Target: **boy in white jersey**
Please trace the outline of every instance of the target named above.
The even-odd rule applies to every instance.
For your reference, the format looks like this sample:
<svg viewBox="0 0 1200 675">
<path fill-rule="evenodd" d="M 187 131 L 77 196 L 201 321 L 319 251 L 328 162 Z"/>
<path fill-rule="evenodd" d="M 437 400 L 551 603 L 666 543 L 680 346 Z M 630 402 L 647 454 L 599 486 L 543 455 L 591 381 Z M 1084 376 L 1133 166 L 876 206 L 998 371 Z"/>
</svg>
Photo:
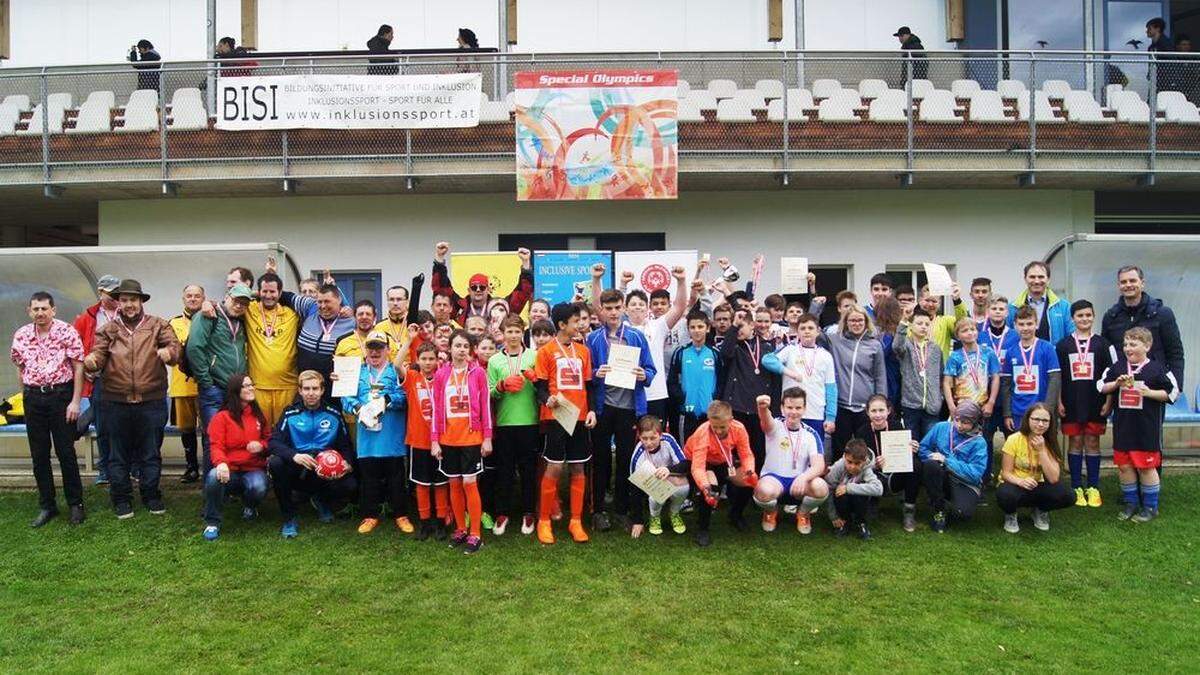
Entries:
<svg viewBox="0 0 1200 675">
<path fill-rule="evenodd" d="M 815 343 L 820 332 L 818 319 L 810 314 L 803 314 L 796 323 L 798 341 L 794 344 L 789 344 L 778 351 L 763 357 L 763 365 L 767 370 L 783 376 L 782 388 L 786 390 L 795 387 L 804 390 L 806 397 L 804 421 L 821 439 L 826 434 L 832 434 L 837 411 L 837 389 L 833 358 L 829 352 Z"/>
<path fill-rule="evenodd" d="M 659 479 L 667 480 L 676 488 L 669 499 L 671 527 L 676 534 L 684 534 L 687 529 L 680 513 L 690 490 L 690 486 L 685 472 L 677 468 L 674 474 L 671 467 L 679 467 L 686 459 L 682 449 L 673 436 L 663 433 L 661 420 L 650 414 L 640 418 L 637 426 L 639 442 L 633 453 L 630 468 L 630 476 L 640 469 L 652 471 Z M 664 505 L 647 496 L 650 515 L 648 529 L 651 535 L 661 535 L 663 531 L 661 514 Z M 636 538 L 642 534 L 642 525 L 636 524 L 631 527 L 631 537 Z"/>
<path fill-rule="evenodd" d="M 776 528 L 779 498 L 788 496 L 801 502 L 797 515 L 797 529 L 802 534 L 811 534 L 811 515 L 828 497 L 829 489 L 822 477 L 826 469 L 821 438 L 803 420 L 806 401 L 804 389 L 795 387 L 782 391 L 782 420 L 772 417 L 770 411 L 771 397 L 764 395 L 756 398 L 759 421 L 766 443 L 765 460 L 753 496 L 754 500 L 763 510 L 762 526 L 764 531 L 771 532 Z"/>
</svg>

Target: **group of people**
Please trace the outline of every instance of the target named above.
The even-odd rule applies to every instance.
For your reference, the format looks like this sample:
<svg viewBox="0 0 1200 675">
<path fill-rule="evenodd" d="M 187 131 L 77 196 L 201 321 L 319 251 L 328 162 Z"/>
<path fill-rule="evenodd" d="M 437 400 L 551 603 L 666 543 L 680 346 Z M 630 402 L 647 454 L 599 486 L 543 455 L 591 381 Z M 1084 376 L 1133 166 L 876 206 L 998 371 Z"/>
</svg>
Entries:
<svg viewBox="0 0 1200 675">
<path fill-rule="evenodd" d="M 72 427 L 88 397 L 99 449 L 98 483 L 106 483 L 117 518 L 134 517 L 134 480 L 147 511 L 162 514 L 161 449 L 169 414 L 180 431 L 187 464 L 182 482 L 202 482 L 205 499 L 203 538 L 218 540 L 228 495 L 241 495 L 243 519 L 254 519 L 271 486 L 280 506 L 283 538 L 295 538 L 306 501 L 324 523 L 356 504 L 362 535 L 390 519 L 401 532 L 477 553 L 486 533 L 502 537 L 512 524 L 547 546 L 556 542 L 555 522 L 565 518 L 574 542 L 621 525 L 634 537 L 688 531 L 683 514 L 694 509 L 696 543 L 710 544 L 712 514 L 725 499 L 731 527 L 745 531 L 751 501 L 761 512 L 761 529 L 775 531 L 782 512 L 793 513 L 799 533 L 811 533 L 814 514 L 824 505 L 836 534 L 868 538 L 881 501 L 895 495 L 904 531 L 915 531 L 922 488 L 933 532 L 970 519 L 992 485 L 1008 532 L 1019 531 L 1018 510 L 1030 507 L 1035 528 L 1049 530 L 1049 512 L 1070 506 L 1099 507 L 1100 438 L 1111 418 L 1113 454 L 1123 495 L 1122 518 L 1144 523 L 1158 516 L 1163 414 L 1183 382 L 1183 347 L 1173 313 L 1145 292 L 1143 270 L 1129 265 L 1116 273 L 1121 297 L 1098 321 L 1093 303 L 1056 296 L 1044 262 L 1024 267 L 1025 291 L 1010 301 L 978 277 L 963 299 L 956 284 L 948 299 L 874 275 L 867 304 L 848 291 L 836 294 L 836 323 L 821 325 L 826 298 L 811 292 L 791 298 L 732 288 L 738 274 L 724 257 L 716 281 L 709 281 L 707 255 L 690 280 L 682 267 L 671 268 L 671 289 L 626 290 L 634 275 L 622 269 L 614 288 L 604 288 L 605 266 L 592 268 L 591 296 L 557 304 L 534 298 L 531 253 L 520 248 L 520 280 L 508 297 L 494 297 L 486 274 L 472 275 L 463 297 L 450 285 L 447 242 L 435 246 L 429 310 L 420 308 L 424 274 L 387 290 L 383 316 L 369 299 L 348 306 L 332 277 L 305 280 L 296 291 L 286 290 L 271 258 L 257 279 L 247 267 L 232 268 L 218 298 L 193 283 L 182 288 L 182 313 L 168 320 L 147 313 L 148 296 L 135 279 L 100 278 L 97 301 L 70 325 L 55 318 L 53 296 L 35 292 L 28 306 L 31 321 L 14 335 L 12 357 L 23 380 L 29 442 L 40 496 L 39 528 L 58 514 L 49 451 L 57 452 L 72 523 L 85 519 Z M 357 377 L 335 398 L 332 390 L 353 373 L 335 366 L 335 357 L 357 358 Z M 995 433 L 1003 440 L 993 465 Z"/>
</svg>

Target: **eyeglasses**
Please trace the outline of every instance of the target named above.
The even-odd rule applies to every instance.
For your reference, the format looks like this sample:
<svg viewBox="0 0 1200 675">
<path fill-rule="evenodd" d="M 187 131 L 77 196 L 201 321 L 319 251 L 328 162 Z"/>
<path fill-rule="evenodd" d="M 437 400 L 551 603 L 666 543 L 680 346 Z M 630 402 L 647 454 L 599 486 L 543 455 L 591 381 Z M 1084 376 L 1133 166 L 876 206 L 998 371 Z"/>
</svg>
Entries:
<svg viewBox="0 0 1200 675">
<path fill-rule="evenodd" d="M 1030 418 L 1031 423 L 1047 424 L 1047 425 L 1051 423 L 1051 420 L 1048 418 Z"/>
<path fill-rule="evenodd" d="M 478 284 L 473 284 L 469 286 L 471 291 L 484 291 L 488 288 L 486 285 Z"/>
</svg>

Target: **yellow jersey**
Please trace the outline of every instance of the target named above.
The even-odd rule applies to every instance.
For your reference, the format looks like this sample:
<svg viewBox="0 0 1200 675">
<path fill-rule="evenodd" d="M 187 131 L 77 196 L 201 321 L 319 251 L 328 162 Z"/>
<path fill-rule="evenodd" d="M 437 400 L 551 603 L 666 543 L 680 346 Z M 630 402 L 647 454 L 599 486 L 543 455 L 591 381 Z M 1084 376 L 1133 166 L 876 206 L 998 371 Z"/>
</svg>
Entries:
<svg viewBox="0 0 1200 675">
<path fill-rule="evenodd" d="M 365 358 L 365 337 L 360 337 L 355 330 L 339 339 L 335 347 L 334 356 L 356 356 L 360 358 Z M 389 336 L 388 353 L 389 360 L 394 360 L 397 348 L 397 344 L 387 331 L 382 331 Z"/>
<path fill-rule="evenodd" d="M 256 387 L 269 390 L 294 390 L 297 385 L 297 339 L 300 327 L 300 317 L 289 307 L 278 305 L 272 310 L 265 309 L 259 301 L 252 301 L 244 318 L 247 329 L 247 357 L 249 374 Z"/>
<path fill-rule="evenodd" d="M 198 393 L 198 386 L 196 380 L 186 376 L 177 365 L 171 367 L 169 373 L 169 382 L 168 395 L 172 398 L 196 397 Z M 169 324 L 180 343 L 185 345 L 190 331 L 191 317 L 181 314 L 170 319 Z"/>
<path fill-rule="evenodd" d="M 373 330 L 387 334 L 396 344 L 402 344 L 408 341 L 408 326 L 405 321 L 393 322 L 390 318 L 386 318 L 376 325 Z"/>
</svg>

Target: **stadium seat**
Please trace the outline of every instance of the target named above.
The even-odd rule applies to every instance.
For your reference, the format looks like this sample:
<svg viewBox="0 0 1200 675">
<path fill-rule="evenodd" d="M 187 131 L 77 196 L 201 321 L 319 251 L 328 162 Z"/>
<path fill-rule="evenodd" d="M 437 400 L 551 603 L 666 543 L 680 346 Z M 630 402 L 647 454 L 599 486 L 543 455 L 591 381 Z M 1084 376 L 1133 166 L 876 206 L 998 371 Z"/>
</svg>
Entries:
<svg viewBox="0 0 1200 675">
<path fill-rule="evenodd" d="M 690 98 L 683 98 L 678 101 L 676 118 L 678 122 L 703 122 L 705 119 L 698 104 Z"/>
<path fill-rule="evenodd" d="M 677 82 L 677 97 L 682 98 L 688 94 L 691 90 L 691 87 L 688 81 L 680 79 Z"/>
<path fill-rule="evenodd" d="M 1188 124 L 1200 124 L 1200 111 L 1196 106 L 1185 100 L 1183 103 L 1174 105 L 1166 110 L 1164 121 L 1169 123 Z"/>
<path fill-rule="evenodd" d="M 887 123 L 902 123 L 907 122 L 906 110 L 907 106 L 907 94 L 904 90 L 886 89 L 870 102 L 868 117 L 871 121 Z"/>
<path fill-rule="evenodd" d="M 0 105 L 8 106 L 12 106 L 19 112 L 28 112 L 31 108 L 30 96 L 18 94 L 13 94 L 5 97 Z"/>
<path fill-rule="evenodd" d="M 863 121 L 855 113 L 855 106 L 851 105 L 847 99 L 840 97 L 831 97 L 821 101 L 818 107 L 818 119 L 822 122 L 855 123 Z"/>
<path fill-rule="evenodd" d="M 756 81 L 754 89 L 758 91 L 766 99 L 774 99 L 783 98 L 785 89 L 782 81 L 771 79 L 761 79 Z"/>
<path fill-rule="evenodd" d="M 841 83 L 837 80 L 833 79 L 818 79 L 813 82 L 811 91 L 813 98 L 818 100 L 828 98 L 836 92 L 842 89 Z"/>
<path fill-rule="evenodd" d="M 1150 110 L 1148 104 L 1141 100 L 1137 92 L 1119 92 L 1128 96 L 1118 97 L 1118 102 L 1114 107 L 1116 114 L 1116 118 L 1118 122 L 1138 124 L 1150 124 Z"/>
<path fill-rule="evenodd" d="M 1089 91 L 1067 91 L 1063 97 L 1063 109 L 1069 121 L 1084 124 L 1100 124 L 1111 123 L 1116 120 L 1104 116 L 1101 108 Z M 1053 93 L 1048 93 L 1047 96 L 1053 96 Z"/>
<path fill-rule="evenodd" d="M 112 130 L 110 98 L 104 96 L 94 97 L 89 95 L 88 99 L 81 105 L 77 114 L 74 127 L 65 129 L 66 133 L 106 133 Z M 104 92 L 111 96 L 112 92 Z M 92 92 L 96 94 L 101 92 Z"/>
<path fill-rule="evenodd" d="M 15 131 L 20 135 L 39 135 L 43 133 L 43 107 L 40 103 L 34 106 L 26 129 Z M 50 105 L 47 109 L 48 115 L 49 133 L 54 134 L 63 132 L 63 124 L 64 110 Z"/>
<path fill-rule="evenodd" d="M 869 100 L 877 98 L 880 94 L 888 89 L 888 85 L 883 79 L 865 79 L 859 82 L 858 91 L 860 98 Z"/>
<path fill-rule="evenodd" d="M 970 121 L 981 123 L 1006 123 L 1014 120 L 1006 115 L 1003 100 L 998 92 L 990 90 L 980 90 L 974 92 L 970 99 Z"/>
<path fill-rule="evenodd" d="M 171 107 L 184 104 L 190 100 L 203 105 L 203 97 L 199 88 L 180 88 L 173 92 L 170 102 Z"/>
<path fill-rule="evenodd" d="M 1065 123 L 1065 119 L 1056 115 L 1045 92 L 1037 90 L 1034 94 L 1034 117 L 1037 123 L 1048 123 L 1052 124 Z M 1029 121 L 1030 115 L 1030 92 L 1026 91 L 1017 99 L 1018 119 L 1022 121 Z"/>
<path fill-rule="evenodd" d="M 481 103 L 479 123 L 487 124 L 502 123 L 506 123 L 510 121 L 510 114 L 507 103 L 503 101 L 486 101 Z M 176 113 L 176 124 L 172 126 L 178 126 L 179 119 Z M 207 119 L 205 119 L 205 126 L 207 123 Z"/>
<path fill-rule="evenodd" d="M 1182 92 L 1174 91 L 1162 91 L 1157 93 L 1156 103 L 1158 112 L 1166 112 L 1169 107 L 1182 102 L 1186 103 L 1188 102 L 1185 96 Z"/>
<path fill-rule="evenodd" d="M 1002 99 L 1021 99 L 1023 94 L 1027 91 L 1025 83 L 1019 80 L 1005 79 L 998 82 L 996 91 L 1000 95 Z"/>
<path fill-rule="evenodd" d="M 863 110 L 867 108 L 862 104 L 862 100 L 857 90 L 853 89 L 841 89 L 831 93 L 831 94 L 826 100 L 832 99 L 844 102 L 853 110 Z"/>
<path fill-rule="evenodd" d="M 688 93 L 686 99 L 696 105 L 702 110 L 715 110 L 717 107 L 717 98 L 710 92 L 706 90 L 693 90 Z"/>
<path fill-rule="evenodd" d="M 10 105 L 7 103 L 0 103 L 0 136 L 10 135 L 14 133 L 16 122 L 18 121 L 21 111 L 14 105 Z"/>
<path fill-rule="evenodd" d="M 747 104 L 753 109 L 759 110 L 767 108 L 765 98 L 760 90 L 756 89 L 738 89 L 730 100 L 735 100 Z"/>
<path fill-rule="evenodd" d="M 62 92 L 47 95 L 47 104 L 51 109 L 56 108 L 63 111 L 73 108 L 73 98 L 72 93 Z"/>
<path fill-rule="evenodd" d="M 918 119 L 923 122 L 938 123 L 960 123 L 964 120 L 956 114 L 957 104 L 952 92 L 943 90 L 936 90 L 928 93 L 921 101 L 918 112 Z"/>
<path fill-rule="evenodd" d="M 911 79 L 912 93 L 912 97 L 914 101 L 919 101 L 931 92 L 936 89 L 932 82 L 926 79 Z"/>
<path fill-rule="evenodd" d="M 707 91 L 716 98 L 731 98 L 738 89 L 737 83 L 733 80 L 727 79 L 715 79 L 709 81 Z"/>
<path fill-rule="evenodd" d="M 1042 84 L 1040 90 L 1044 92 L 1051 98 L 1060 99 L 1064 99 L 1072 90 L 1070 83 L 1064 80 L 1045 80 Z"/>
<path fill-rule="evenodd" d="M 1140 94 L 1138 92 L 1127 90 L 1114 90 L 1106 93 L 1107 99 L 1107 109 L 1117 110 L 1121 105 L 1130 100 L 1137 101 L 1142 101 Z"/>
<path fill-rule="evenodd" d="M 774 99 L 768 102 L 768 120 L 775 122 L 782 122 L 784 118 L 784 99 Z M 804 107 L 797 105 L 795 101 L 789 100 L 787 108 L 787 117 L 790 122 L 803 122 L 808 121 Z"/>
<path fill-rule="evenodd" d="M 111 91 L 100 90 L 100 91 L 91 91 L 80 108 L 91 103 L 95 105 L 102 105 L 110 109 L 115 107 L 115 94 Z"/>
<path fill-rule="evenodd" d="M 951 84 L 951 90 L 955 97 L 959 99 L 970 99 L 975 92 L 981 91 L 981 88 L 977 81 L 969 79 L 956 79 Z"/>
<path fill-rule="evenodd" d="M 171 129 L 180 130 L 199 130 L 208 128 L 208 114 L 204 107 L 193 102 L 186 102 L 172 109 L 168 122 Z M 499 107 L 503 109 L 506 121 L 508 116 L 507 105 L 501 101 L 490 101 L 482 106 Z M 483 107 L 481 107 L 481 122 L 483 113 Z"/>
<path fill-rule="evenodd" d="M 113 131 L 124 132 L 140 132 L 157 130 L 159 126 L 159 113 L 157 103 L 158 91 L 147 89 L 134 91 L 126 104 L 124 114 L 121 118 L 124 122 L 124 126 L 115 127 Z"/>
<path fill-rule="evenodd" d="M 722 100 L 718 103 L 717 114 L 717 120 L 721 122 L 735 122 L 739 123 L 752 122 L 758 121 L 752 111 L 752 105 L 747 101 L 737 98 L 731 98 Z"/>
<path fill-rule="evenodd" d="M 788 89 L 787 94 L 789 113 L 791 117 L 791 109 L 806 110 L 817 110 L 812 93 L 807 89 L 800 88 L 798 89 Z"/>
<path fill-rule="evenodd" d="M 1120 84 L 1109 84 L 1104 87 L 1104 93 L 1106 105 L 1113 108 L 1113 98 L 1114 94 L 1124 91 L 1124 86 Z M 1130 93 L 1136 93 L 1135 91 Z"/>
</svg>

